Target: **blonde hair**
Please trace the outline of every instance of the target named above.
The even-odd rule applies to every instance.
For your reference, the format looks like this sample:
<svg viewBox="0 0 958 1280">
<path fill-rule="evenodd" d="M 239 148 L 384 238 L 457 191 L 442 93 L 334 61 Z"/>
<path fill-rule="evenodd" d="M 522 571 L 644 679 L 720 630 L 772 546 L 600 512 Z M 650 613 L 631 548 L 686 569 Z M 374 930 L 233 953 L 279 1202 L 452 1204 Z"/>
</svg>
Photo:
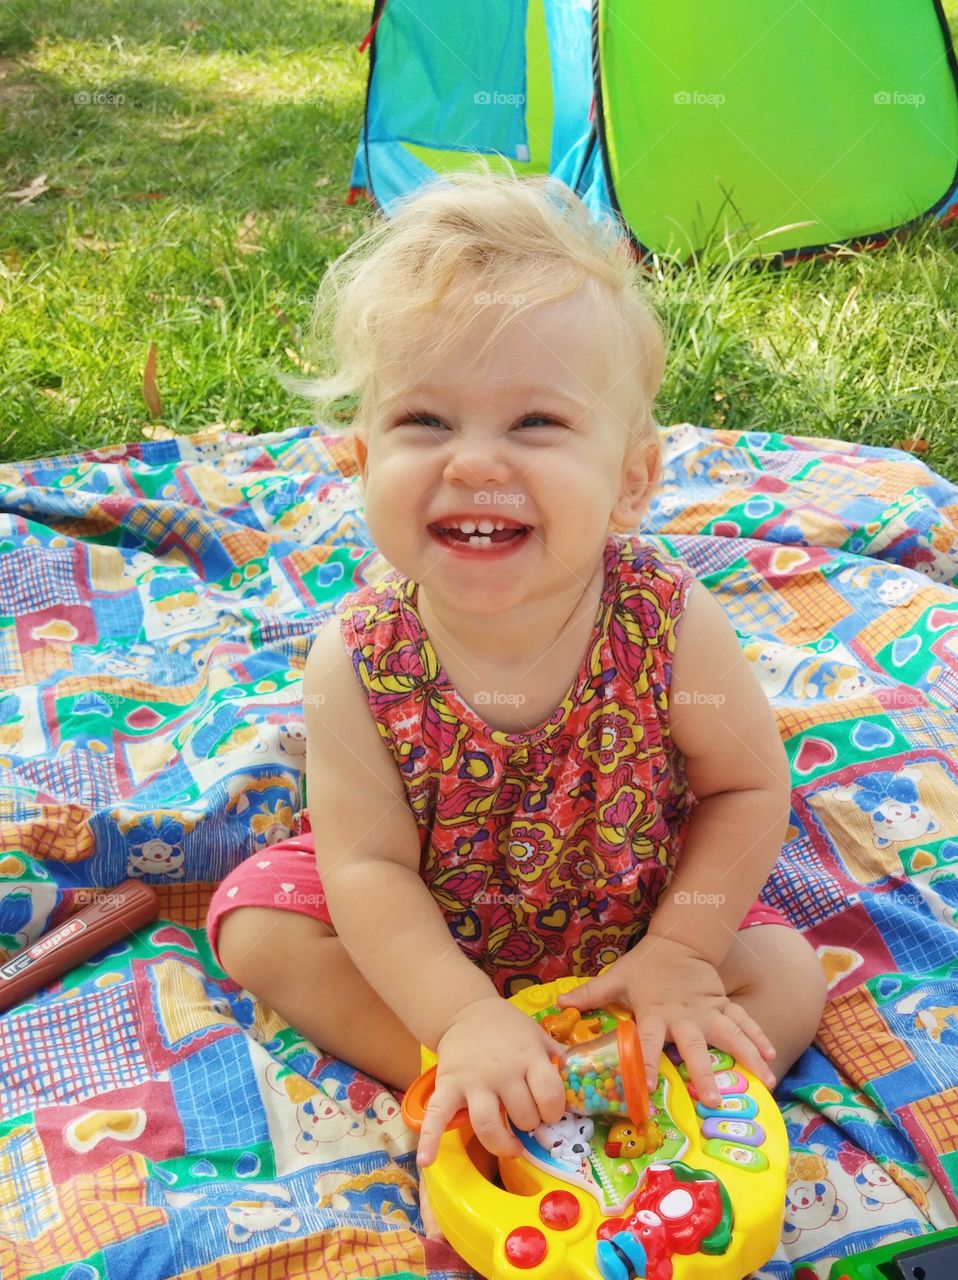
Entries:
<svg viewBox="0 0 958 1280">
<path fill-rule="evenodd" d="M 313 380 L 282 378 L 285 386 L 316 401 L 320 420 L 330 403 L 354 395 L 358 400 L 354 426 L 368 428 L 377 370 L 399 340 L 419 355 L 436 360 L 469 330 L 481 308 L 495 304 L 502 313 L 489 335 L 489 344 L 517 316 L 584 291 L 609 321 L 610 385 L 626 377 L 636 384 L 636 412 L 628 427 L 632 441 L 658 438 L 652 408 L 664 371 L 665 345 L 661 327 L 644 295 L 636 260 L 621 226 L 611 218 L 595 220 L 573 191 L 553 178 L 494 174 L 485 162 L 485 170 L 456 172 L 428 184 L 360 237 L 328 267 L 318 293 L 311 326 L 312 358 L 328 371 Z M 442 326 L 434 323 L 438 307 L 443 306 Z"/>
</svg>

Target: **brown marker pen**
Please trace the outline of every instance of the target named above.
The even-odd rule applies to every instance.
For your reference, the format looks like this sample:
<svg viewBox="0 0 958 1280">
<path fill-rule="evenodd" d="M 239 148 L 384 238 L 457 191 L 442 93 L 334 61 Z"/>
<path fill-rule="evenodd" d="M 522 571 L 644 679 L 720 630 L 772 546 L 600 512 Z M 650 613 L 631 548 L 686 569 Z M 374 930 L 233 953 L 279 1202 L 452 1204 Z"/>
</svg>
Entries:
<svg viewBox="0 0 958 1280">
<path fill-rule="evenodd" d="M 136 879 L 128 879 L 112 889 L 104 892 L 98 900 L 87 906 L 0 966 L 0 1013 L 20 1002 L 85 959 L 144 924 L 156 918 L 159 910 L 159 901 L 153 888 Z"/>
</svg>

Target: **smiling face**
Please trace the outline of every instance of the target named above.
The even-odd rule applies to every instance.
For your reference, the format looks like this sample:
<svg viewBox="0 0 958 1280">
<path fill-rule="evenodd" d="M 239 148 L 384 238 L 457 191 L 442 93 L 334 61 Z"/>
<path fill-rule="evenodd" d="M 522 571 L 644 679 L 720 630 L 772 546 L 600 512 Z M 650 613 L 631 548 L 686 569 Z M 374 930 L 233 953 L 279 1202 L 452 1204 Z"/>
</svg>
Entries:
<svg viewBox="0 0 958 1280">
<path fill-rule="evenodd" d="M 590 297 L 581 293 L 515 318 L 483 349 L 497 317 L 480 310 L 475 326 L 432 366 L 414 350 L 382 369 L 366 418 L 369 427 L 357 429 L 356 451 L 363 478 L 366 519 L 376 546 L 396 569 L 427 588 L 429 596 L 473 613 L 515 611 L 568 591 L 571 582 L 584 591 L 599 565 L 611 522 L 624 529 L 636 525 L 657 477 L 658 441 L 636 440 L 629 433 L 638 411 L 635 378 L 617 364 L 614 346 Z"/>
</svg>

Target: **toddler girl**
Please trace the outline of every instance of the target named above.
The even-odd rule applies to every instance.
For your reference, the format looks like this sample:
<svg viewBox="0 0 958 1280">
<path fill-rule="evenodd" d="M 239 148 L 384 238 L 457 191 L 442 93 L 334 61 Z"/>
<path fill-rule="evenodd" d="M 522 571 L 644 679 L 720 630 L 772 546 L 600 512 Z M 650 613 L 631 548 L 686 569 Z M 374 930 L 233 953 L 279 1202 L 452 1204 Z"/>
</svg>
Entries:
<svg viewBox="0 0 958 1280">
<path fill-rule="evenodd" d="M 575 195 L 551 180 L 465 174 L 431 186 L 362 238 L 328 272 L 322 307 L 332 298 L 339 374 L 317 385 L 328 402 L 347 389 L 359 394 L 353 437 L 370 534 L 392 571 L 344 599 L 314 640 L 304 675 L 308 796 L 315 830 L 253 855 L 221 885 L 210 907 L 209 932 L 225 970 L 325 1050 L 402 1089 L 419 1073 L 419 1042 L 438 1052 L 437 1085 L 419 1142 L 419 1163 L 432 1161 L 445 1122 L 465 1104 L 479 1140 L 495 1155 L 521 1151 L 499 1108 L 524 1131 L 560 1119 L 564 1098 L 546 1033 L 502 998 L 524 986 L 571 973 L 592 978 L 562 1002 L 586 1009 L 618 1000 L 635 1011 L 651 1084 L 664 1040 L 675 1042 L 704 1101 L 719 1101 L 706 1045 L 726 1050 L 772 1086 L 813 1038 L 825 999 L 824 977 L 814 952 L 775 910 L 755 902 L 783 841 L 789 812 L 789 770 L 772 714 L 722 610 L 687 569 L 633 535 L 661 473 L 653 406 L 665 361 L 662 336 L 638 289 L 634 259 L 615 223 L 594 223 Z"/>
</svg>

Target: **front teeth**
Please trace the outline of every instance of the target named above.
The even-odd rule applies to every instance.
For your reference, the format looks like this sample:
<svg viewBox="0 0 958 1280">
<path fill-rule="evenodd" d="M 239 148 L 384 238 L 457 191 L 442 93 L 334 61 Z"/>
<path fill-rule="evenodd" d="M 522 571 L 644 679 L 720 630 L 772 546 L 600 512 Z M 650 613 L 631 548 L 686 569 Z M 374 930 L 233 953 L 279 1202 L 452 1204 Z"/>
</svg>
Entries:
<svg viewBox="0 0 958 1280">
<path fill-rule="evenodd" d="M 480 534 L 487 535 L 494 531 L 499 531 L 505 528 L 504 521 L 501 520 L 494 522 L 488 519 L 482 519 L 477 522 L 470 520 L 465 520 L 461 522 L 459 526 L 453 526 L 460 531 L 468 535 L 478 531 Z"/>
<path fill-rule="evenodd" d="M 459 525 L 453 527 L 467 536 L 469 544 L 475 547 L 487 547 L 492 545 L 491 532 L 503 530 L 506 526 L 502 520 L 494 521 L 484 518 L 477 522 L 472 520 L 463 520 Z"/>
</svg>

